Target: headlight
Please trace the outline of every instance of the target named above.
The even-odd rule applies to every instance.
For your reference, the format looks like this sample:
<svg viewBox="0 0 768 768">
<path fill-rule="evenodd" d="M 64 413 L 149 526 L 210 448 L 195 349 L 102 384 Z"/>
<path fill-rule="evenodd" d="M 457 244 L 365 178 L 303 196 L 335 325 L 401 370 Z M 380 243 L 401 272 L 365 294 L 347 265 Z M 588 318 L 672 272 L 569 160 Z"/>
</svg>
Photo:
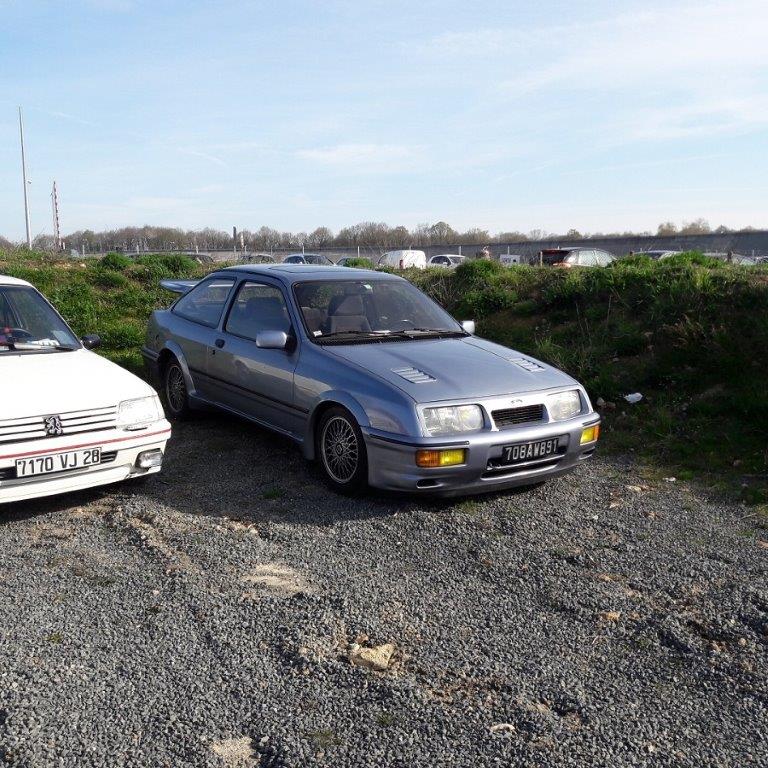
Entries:
<svg viewBox="0 0 768 768">
<path fill-rule="evenodd" d="M 477 405 L 454 406 L 433 408 L 427 408 L 423 411 L 426 428 L 431 436 L 439 436 L 478 431 L 483 428 L 483 416 L 481 408 Z"/>
<path fill-rule="evenodd" d="M 582 412 L 582 403 L 580 395 L 577 390 L 573 390 L 549 396 L 547 400 L 547 408 L 551 421 L 560 421 L 570 419 Z"/>
<path fill-rule="evenodd" d="M 157 396 L 150 396 L 141 398 L 123 401 L 119 404 L 118 413 L 117 426 L 124 429 L 131 430 L 141 429 L 159 420 L 162 415 L 162 409 Z"/>
</svg>

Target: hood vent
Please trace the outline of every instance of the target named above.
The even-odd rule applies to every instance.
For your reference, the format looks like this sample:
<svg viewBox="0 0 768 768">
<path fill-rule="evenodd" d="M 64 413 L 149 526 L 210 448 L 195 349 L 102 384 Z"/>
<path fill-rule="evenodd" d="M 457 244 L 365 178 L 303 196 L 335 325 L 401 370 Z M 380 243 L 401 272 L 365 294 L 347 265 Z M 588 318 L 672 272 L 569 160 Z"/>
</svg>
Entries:
<svg viewBox="0 0 768 768">
<path fill-rule="evenodd" d="M 507 358 L 508 362 L 515 364 L 529 372 L 536 373 L 545 371 L 544 367 L 533 361 L 523 357 L 519 357 L 515 358 Z"/>
<path fill-rule="evenodd" d="M 436 379 L 430 375 L 413 367 L 404 367 L 402 368 L 392 369 L 392 372 L 398 375 L 404 379 L 412 383 L 427 383 L 436 381 Z"/>
</svg>

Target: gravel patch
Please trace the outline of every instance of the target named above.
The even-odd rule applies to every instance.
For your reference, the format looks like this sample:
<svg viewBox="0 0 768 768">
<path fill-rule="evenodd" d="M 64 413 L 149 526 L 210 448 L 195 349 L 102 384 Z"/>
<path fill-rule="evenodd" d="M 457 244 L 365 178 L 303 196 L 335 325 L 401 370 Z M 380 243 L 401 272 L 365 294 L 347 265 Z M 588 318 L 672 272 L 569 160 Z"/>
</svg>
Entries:
<svg viewBox="0 0 768 768">
<path fill-rule="evenodd" d="M 648 478 L 629 461 L 601 457 L 535 490 L 446 502 L 377 494 L 353 501 L 330 493 L 292 445 L 244 423 L 214 416 L 177 426 L 165 472 L 147 483 L 0 508 L 0 766 L 209 766 L 213 767 L 416 766 L 766 766 L 768 761 L 768 529 L 754 509 L 716 501 L 682 483 Z"/>
</svg>

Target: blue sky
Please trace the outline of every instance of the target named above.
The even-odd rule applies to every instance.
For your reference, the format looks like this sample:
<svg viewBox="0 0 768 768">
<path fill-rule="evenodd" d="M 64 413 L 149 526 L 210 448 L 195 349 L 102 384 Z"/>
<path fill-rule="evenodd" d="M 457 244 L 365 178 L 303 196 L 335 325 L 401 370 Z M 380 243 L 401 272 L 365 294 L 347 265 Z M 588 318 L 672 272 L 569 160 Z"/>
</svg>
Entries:
<svg viewBox="0 0 768 768">
<path fill-rule="evenodd" d="M 655 229 L 659 221 L 706 217 L 712 224 L 768 226 L 768 4 L 763 0 L 705 2 L 495 2 L 328 0 L 321 2 L 175 2 L 171 0 L 0 0 L 0 234 L 19 241 L 24 233 L 16 107 L 24 106 L 33 233 L 50 232 L 50 186 L 54 177 L 60 187 L 63 231 L 145 224 L 254 229 L 264 224 L 294 231 L 373 220 L 409 226 L 443 219 L 459 229 L 477 225 L 492 230 L 602 231 Z"/>
</svg>

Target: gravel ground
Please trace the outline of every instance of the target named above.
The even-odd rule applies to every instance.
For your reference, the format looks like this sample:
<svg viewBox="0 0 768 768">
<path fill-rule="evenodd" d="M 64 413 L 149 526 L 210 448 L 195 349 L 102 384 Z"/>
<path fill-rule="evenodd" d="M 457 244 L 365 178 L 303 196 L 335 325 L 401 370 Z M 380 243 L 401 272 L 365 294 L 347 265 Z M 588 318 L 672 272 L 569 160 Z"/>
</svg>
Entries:
<svg viewBox="0 0 768 768">
<path fill-rule="evenodd" d="M 768 532 L 764 520 L 744 506 L 714 502 L 689 486 L 646 476 L 629 462 L 599 457 L 573 474 L 534 490 L 456 501 L 373 496 L 355 501 L 332 495 L 289 443 L 238 421 L 209 417 L 177 426 L 165 472 L 147 483 L 0 509 L 0 766 L 224 766 L 409 766 L 768 766 Z M 396 649 L 385 672 L 350 664 L 354 642 L 363 647 L 392 643 Z"/>
</svg>

